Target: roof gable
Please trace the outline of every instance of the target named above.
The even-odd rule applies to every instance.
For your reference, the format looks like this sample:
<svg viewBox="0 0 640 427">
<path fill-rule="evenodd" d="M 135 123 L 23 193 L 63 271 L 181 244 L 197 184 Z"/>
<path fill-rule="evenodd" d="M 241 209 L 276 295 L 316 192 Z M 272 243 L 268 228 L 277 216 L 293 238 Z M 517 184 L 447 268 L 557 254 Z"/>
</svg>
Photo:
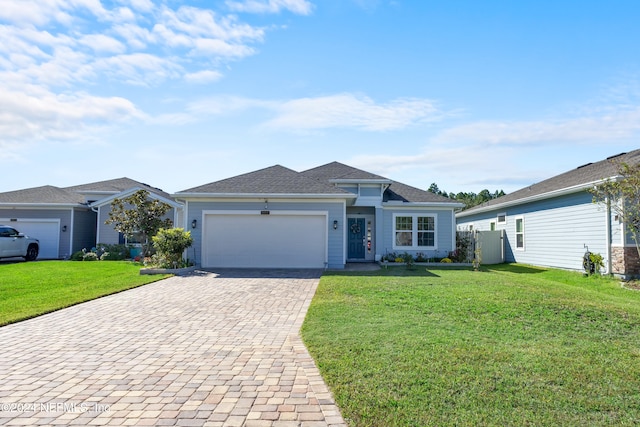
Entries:
<svg viewBox="0 0 640 427">
<path fill-rule="evenodd" d="M 458 202 L 434 193 L 416 188 L 399 182 L 390 180 L 385 177 L 365 171 L 337 162 L 333 162 L 302 172 L 302 174 L 321 180 L 332 182 L 363 181 L 361 182 L 371 181 L 382 182 L 389 185 L 383 195 L 383 202 L 427 203 L 449 203 L 456 204 Z"/>
<path fill-rule="evenodd" d="M 170 195 L 162 190 L 126 177 L 116 179 L 101 181 L 68 187 L 64 189 L 80 193 L 102 193 L 115 194 L 134 188 L 140 188 L 156 194 L 162 195 L 163 197 L 170 198 Z"/>
<path fill-rule="evenodd" d="M 387 178 L 337 162 L 332 162 L 327 164 L 301 172 L 301 174 L 314 179 L 322 181 L 353 180 L 386 180 Z"/>
<path fill-rule="evenodd" d="M 460 215 L 472 213 L 507 204 L 516 204 L 520 202 L 524 202 L 528 199 L 534 197 L 544 198 L 546 196 L 550 197 L 560 191 L 573 189 L 579 191 L 592 184 L 618 175 L 618 166 L 621 162 L 633 165 L 640 163 L 640 150 L 635 150 L 630 152 L 618 154 L 597 162 L 585 164 L 574 169 L 531 185 L 464 211 Z"/>
<path fill-rule="evenodd" d="M 308 177 L 302 174 L 279 165 L 275 165 L 267 168 L 225 179 L 189 189 L 177 193 L 235 194 L 324 194 L 347 195 L 351 193 Z"/>
</svg>

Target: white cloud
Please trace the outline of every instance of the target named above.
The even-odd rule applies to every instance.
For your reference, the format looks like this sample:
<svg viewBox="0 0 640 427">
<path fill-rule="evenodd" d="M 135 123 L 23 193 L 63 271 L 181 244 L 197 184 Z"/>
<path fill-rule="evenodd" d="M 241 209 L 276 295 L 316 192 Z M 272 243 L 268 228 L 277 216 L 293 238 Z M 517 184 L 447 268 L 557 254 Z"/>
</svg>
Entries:
<svg viewBox="0 0 640 427">
<path fill-rule="evenodd" d="M 121 0 L 117 7 L 105 9 L 99 0 L 7 0 L 0 12 L 0 19 L 7 21 L 8 25 L 0 25 L 0 37 L 4 42 L 0 47 L 0 74 L 15 80 L 29 81 L 51 87 L 68 85 L 72 82 L 84 82 L 97 81 L 104 77 L 118 79 L 118 83 L 156 85 L 168 79 L 189 79 L 206 76 L 213 81 L 211 73 L 199 75 L 198 71 L 207 71 L 216 66 L 254 54 L 253 44 L 263 42 L 264 30 L 239 21 L 236 16 L 222 16 L 209 9 L 181 6 L 174 10 L 166 5 L 157 8 L 148 0 Z M 137 58 L 144 58 L 145 63 L 137 62 Z M 116 66 L 111 70 L 104 64 Z M 50 25 L 51 21 L 63 25 Z M 7 72 L 16 74 L 7 76 Z"/>
<path fill-rule="evenodd" d="M 345 93 L 314 98 L 304 98 L 289 100 L 263 100 L 230 96 L 222 96 L 202 99 L 189 105 L 188 109 L 195 114 L 206 115 L 230 114 L 252 109 L 261 109 L 274 117 L 262 123 L 263 128 L 282 131 L 301 131 L 337 128 L 344 128 L 375 132 L 403 129 L 417 124 L 438 121 L 451 114 L 440 110 L 433 101 L 425 99 L 405 98 L 397 99 L 384 104 L 378 104 L 369 97 Z"/>
<path fill-rule="evenodd" d="M 242 12 L 257 13 L 278 13 L 285 10 L 301 15 L 310 15 L 313 9 L 313 4 L 306 0 L 255 0 L 233 1 L 229 0 L 226 3 L 231 10 Z"/>
<path fill-rule="evenodd" d="M 425 99 L 397 99 L 385 104 L 378 104 L 368 97 L 346 93 L 314 98 L 305 98 L 288 101 L 279 105 L 277 109 L 277 116 L 265 125 L 270 128 L 289 130 L 304 130 L 334 128 L 351 128 L 368 131 L 385 131 L 405 128 L 414 124 L 442 120 L 443 112 L 438 109 L 433 101 Z"/>
<path fill-rule="evenodd" d="M 93 64 L 93 68 L 99 70 L 103 73 L 113 76 L 119 80 L 123 80 L 130 84 L 144 86 L 152 86 L 168 79 L 177 78 L 182 74 L 182 68 L 173 61 L 153 55 L 142 53 L 135 53 L 137 54 L 122 55 L 99 59 Z"/>
<path fill-rule="evenodd" d="M 154 9 L 154 5 L 152 1 L 150 0 L 128 0 L 128 2 L 131 6 L 133 8 L 141 12 L 150 12 Z"/>
<path fill-rule="evenodd" d="M 264 33 L 263 29 L 255 28 L 247 24 L 239 23 L 234 16 L 218 17 L 214 11 L 182 6 L 176 11 L 166 8 L 163 10 L 160 22 L 167 27 L 194 38 L 205 38 L 217 40 L 262 40 Z"/>
<path fill-rule="evenodd" d="M 206 116 L 227 114 L 231 114 L 244 111 L 255 108 L 270 110 L 276 109 L 279 103 L 272 101 L 268 101 L 232 96 L 218 96 L 199 100 L 188 105 L 187 109 L 190 113 L 202 116 Z"/>
<path fill-rule="evenodd" d="M 464 141 L 496 145 L 574 142 L 579 143 L 591 143 L 632 137 L 640 132 L 640 107 L 635 107 L 628 109 L 612 109 L 608 108 L 599 115 L 594 114 L 582 117 L 576 117 L 559 119 L 530 121 L 486 121 L 470 123 L 444 130 L 435 138 L 435 142 L 454 143 Z"/>
<path fill-rule="evenodd" d="M 143 50 L 150 44 L 155 42 L 155 37 L 149 29 L 133 24 L 122 24 L 113 26 L 112 30 L 114 34 L 120 36 L 128 46 L 135 50 Z"/>
<path fill-rule="evenodd" d="M 0 143 L 7 144 L 23 141 L 31 143 L 46 140 L 72 140 L 81 141 L 90 138 L 91 130 L 133 118 L 143 119 L 144 115 L 128 100 L 118 97 L 97 97 L 85 93 L 67 94 L 58 94 L 33 87 L 27 92 L 17 92 L 0 88 Z"/>
<path fill-rule="evenodd" d="M 82 37 L 78 40 L 80 44 L 87 46 L 97 53 L 122 53 L 126 51 L 126 48 L 124 44 L 116 39 L 102 34 L 89 34 Z"/>
<path fill-rule="evenodd" d="M 105 129 L 133 117 L 149 123 L 155 122 L 125 97 L 129 95 L 107 97 L 90 95 L 89 90 L 117 92 L 125 84 L 143 87 L 157 87 L 166 82 L 204 84 L 219 81 L 223 76 L 223 65 L 256 53 L 255 45 L 263 42 L 266 29 L 241 21 L 237 15 L 213 11 L 212 2 L 190 2 L 202 7 L 184 6 L 185 2 L 138 0 L 0 0 L 0 140 L 0 146 L 8 153 L 8 145 L 19 151 L 17 147 L 48 140 L 85 140 Z M 269 6 L 301 13 L 311 9 L 307 1 L 275 1 Z M 183 124 L 194 121 L 185 112 L 165 112 L 157 114 L 167 123 Z"/>
<path fill-rule="evenodd" d="M 185 80 L 190 83 L 203 84 L 212 82 L 217 81 L 222 78 L 222 73 L 212 70 L 203 70 L 193 73 L 189 73 L 185 75 Z"/>
</svg>

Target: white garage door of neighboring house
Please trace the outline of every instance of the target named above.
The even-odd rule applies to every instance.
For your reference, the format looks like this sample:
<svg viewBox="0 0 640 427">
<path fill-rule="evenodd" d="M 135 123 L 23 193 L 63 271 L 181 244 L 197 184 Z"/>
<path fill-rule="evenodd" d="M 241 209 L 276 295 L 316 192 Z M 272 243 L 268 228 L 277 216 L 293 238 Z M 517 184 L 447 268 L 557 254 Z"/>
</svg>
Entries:
<svg viewBox="0 0 640 427">
<path fill-rule="evenodd" d="M 59 258 L 59 237 L 60 224 L 59 220 L 35 219 L 20 219 L 17 221 L 11 221 L 7 219 L 0 219 L 0 223 L 14 228 L 24 234 L 39 240 L 39 252 L 38 259 L 54 259 Z"/>
<path fill-rule="evenodd" d="M 269 215 L 228 213 L 205 214 L 204 221 L 203 252 L 202 267 L 270 268 L 324 268 L 327 257 L 327 218 L 325 213 L 305 214 L 288 214 L 271 212 Z"/>
</svg>

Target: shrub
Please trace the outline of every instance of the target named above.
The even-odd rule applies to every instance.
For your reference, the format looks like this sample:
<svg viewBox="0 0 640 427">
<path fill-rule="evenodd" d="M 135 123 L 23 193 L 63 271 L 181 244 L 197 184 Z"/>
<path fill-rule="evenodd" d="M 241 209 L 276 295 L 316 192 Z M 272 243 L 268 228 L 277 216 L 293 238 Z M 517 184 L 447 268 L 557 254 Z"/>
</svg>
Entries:
<svg viewBox="0 0 640 427">
<path fill-rule="evenodd" d="M 583 261 L 583 267 L 586 273 L 590 275 L 592 274 L 599 273 L 604 266 L 603 256 L 598 253 L 587 252 L 584 256 Z"/>
<path fill-rule="evenodd" d="M 77 251 L 72 254 L 70 258 L 71 261 L 83 261 L 83 258 L 85 254 L 85 251 Z"/>
<path fill-rule="evenodd" d="M 129 251 L 128 247 L 123 244 L 97 244 L 98 252 L 97 252 L 100 256 L 100 260 L 109 260 L 113 261 L 124 260 L 128 257 Z"/>
<path fill-rule="evenodd" d="M 185 250 L 192 245 L 193 240 L 189 231 L 185 231 L 181 228 L 163 229 L 161 228 L 156 235 L 152 238 L 154 247 L 157 252 L 153 257 L 153 262 L 160 267 L 169 268 L 178 268 L 186 263 L 182 259 L 182 255 Z"/>
<path fill-rule="evenodd" d="M 396 261 L 397 256 L 395 252 L 389 252 L 391 253 L 386 253 L 382 258 L 383 261 L 392 262 L 403 262 L 401 261 Z"/>
<path fill-rule="evenodd" d="M 410 253 L 406 252 L 402 255 L 402 261 L 400 262 L 404 262 L 409 269 L 413 267 L 414 263 L 414 258 Z"/>
<path fill-rule="evenodd" d="M 446 257 L 444 258 L 442 258 L 440 262 L 443 263 L 452 263 L 452 260 L 450 258 Z"/>
<path fill-rule="evenodd" d="M 417 262 L 427 262 L 428 259 L 426 257 L 422 252 L 418 252 L 416 255 L 415 260 Z"/>
<path fill-rule="evenodd" d="M 86 252 L 83 257 L 83 261 L 98 261 L 99 259 L 97 253 L 93 252 Z"/>
</svg>

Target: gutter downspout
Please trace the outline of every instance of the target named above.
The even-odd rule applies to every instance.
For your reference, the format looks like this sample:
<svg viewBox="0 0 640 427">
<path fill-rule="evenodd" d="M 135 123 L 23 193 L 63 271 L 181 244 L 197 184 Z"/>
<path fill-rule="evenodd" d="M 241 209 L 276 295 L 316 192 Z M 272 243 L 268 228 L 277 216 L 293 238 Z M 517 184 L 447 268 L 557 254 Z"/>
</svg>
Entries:
<svg viewBox="0 0 640 427">
<path fill-rule="evenodd" d="M 68 228 L 69 228 L 69 252 L 68 257 L 66 253 L 64 259 L 69 259 L 74 252 L 74 248 L 73 245 L 74 241 L 75 219 L 75 210 L 73 207 L 71 210 L 71 223 Z"/>
<path fill-rule="evenodd" d="M 611 246 L 612 242 L 611 229 L 611 203 L 609 198 L 607 196 L 606 201 L 606 216 L 605 220 L 606 232 L 606 256 L 607 254 L 606 270 L 605 274 L 612 274 L 612 250 Z"/>
<path fill-rule="evenodd" d="M 100 228 L 99 224 L 100 220 L 100 209 L 98 206 L 97 209 L 94 205 L 94 207 L 91 207 L 91 210 L 97 214 L 96 229 L 96 243 L 97 245 L 99 241 L 100 242 L 99 238 Z"/>
</svg>

